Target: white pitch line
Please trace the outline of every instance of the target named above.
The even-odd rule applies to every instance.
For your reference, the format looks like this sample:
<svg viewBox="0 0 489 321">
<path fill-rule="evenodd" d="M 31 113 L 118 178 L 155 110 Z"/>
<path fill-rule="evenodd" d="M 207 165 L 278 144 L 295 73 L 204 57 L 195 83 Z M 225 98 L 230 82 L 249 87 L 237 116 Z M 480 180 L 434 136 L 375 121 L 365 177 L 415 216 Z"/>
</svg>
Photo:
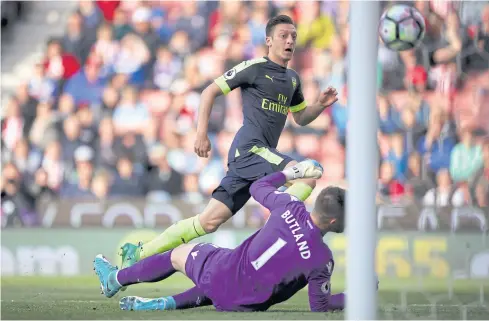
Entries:
<svg viewBox="0 0 489 321">
<path fill-rule="evenodd" d="M 454 304 L 410 304 L 407 306 L 416 307 L 431 307 L 435 306 L 440 307 L 463 307 L 461 306 L 470 307 L 488 307 L 485 305 L 472 305 Z"/>
</svg>

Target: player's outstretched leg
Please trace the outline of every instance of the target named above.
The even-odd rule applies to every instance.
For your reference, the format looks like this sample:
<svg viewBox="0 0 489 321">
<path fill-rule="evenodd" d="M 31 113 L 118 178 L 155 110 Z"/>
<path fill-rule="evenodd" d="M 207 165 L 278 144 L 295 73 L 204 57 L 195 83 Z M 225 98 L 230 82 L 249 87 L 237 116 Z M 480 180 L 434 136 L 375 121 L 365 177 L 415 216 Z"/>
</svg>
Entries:
<svg viewBox="0 0 489 321">
<path fill-rule="evenodd" d="M 119 303 L 121 309 L 129 311 L 146 311 L 163 310 L 186 309 L 210 305 L 212 305 L 212 301 L 204 295 L 202 291 L 196 287 L 194 287 L 184 292 L 173 296 L 171 296 L 151 299 L 133 296 L 130 296 L 122 298 Z"/>
<path fill-rule="evenodd" d="M 121 268 L 126 268 L 131 266 L 140 260 L 156 254 L 165 252 L 173 249 L 182 244 L 187 243 L 196 238 L 215 231 L 219 225 L 231 218 L 232 214 L 229 208 L 221 202 L 212 198 L 203 213 L 187 219 L 178 222 L 172 225 L 161 234 L 151 241 L 143 245 L 142 243 L 136 244 L 127 243 L 122 246 L 120 254 L 122 258 Z"/>
<path fill-rule="evenodd" d="M 102 255 L 98 255 L 94 262 L 94 268 L 102 285 L 103 292 L 107 297 L 111 297 L 124 287 L 138 283 L 148 283 L 161 281 L 169 277 L 178 271 L 185 273 L 185 266 L 188 255 L 195 246 L 195 244 L 189 244 L 178 247 L 174 250 L 169 251 L 146 258 L 127 268 L 119 270 L 117 267 L 111 265 Z"/>
</svg>

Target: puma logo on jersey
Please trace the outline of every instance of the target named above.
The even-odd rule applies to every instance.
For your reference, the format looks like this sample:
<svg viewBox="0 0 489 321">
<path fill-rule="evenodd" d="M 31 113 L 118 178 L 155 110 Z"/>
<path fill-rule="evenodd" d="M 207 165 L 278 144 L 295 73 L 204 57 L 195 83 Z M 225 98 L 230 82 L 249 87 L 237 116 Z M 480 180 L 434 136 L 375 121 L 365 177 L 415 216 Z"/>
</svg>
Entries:
<svg viewBox="0 0 489 321">
<path fill-rule="evenodd" d="M 270 77 L 269 75 L 265 75 L 266 78 L 271 80 L 273 83 L 273 78 L 275 77 Z"/>
</svg>

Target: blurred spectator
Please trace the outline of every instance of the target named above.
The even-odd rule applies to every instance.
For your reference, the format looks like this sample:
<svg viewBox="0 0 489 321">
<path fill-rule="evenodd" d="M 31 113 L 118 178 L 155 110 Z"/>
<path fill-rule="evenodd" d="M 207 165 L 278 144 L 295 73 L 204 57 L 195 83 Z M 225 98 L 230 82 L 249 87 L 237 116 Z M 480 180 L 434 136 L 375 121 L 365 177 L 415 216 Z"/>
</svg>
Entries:
<svg viewBox="0 0 489 321">
<path fill-rule="evenodd" d="M 345 58 L 346 52 L 346 45 L 344 41 L 339 37 L 335 37 L 332 42 L 330 48 L 330 60 L 331 67 L 330 76 L 327 85 L 335 87 L 339 90 L 346 85 L 346 62 Z"/>
<path fill-rule="evenodd" d="M 14 148 L 17 142 L 21 140 L 23 136 L 26 136 L 24 130 L 24 125 L 25 121 L 22 115 L 19 104 L 18 100 L 13 97 L 9 99 L 5 116 L 2 120 L 2 146 L 5 146 L 10 152 Z"/>
<path fill-rule="evenodd" d="M 84 18 L 78 13 L 72 13 L 68 19 L 66 32 L 62 40 L 62 48 L 68 53 L 70 53 L 76 56 L 82 64 L 85 64 L 92 46 L 95 41 L 95 33 L 84 29 Z"/>
<path fill-rule="evenodd" d="M 35 172 L 34 177 L 29 183 L 29 187 L 28 187 L 30 195 L 35 202 L 36 206 L 43 204 L 48 204 L 53 201 L 57 199 L 57 192 L 49 187 L 49 176 L 45 169 L 41 168 Z"/>
<path fill-rule="evenodd" d="M 56 191 L 59 189 L 62 184 L 63 179 L 65 172 L 65 165 L 62 159 L 61 146 L 58 141 L 51 141 L 47 146 L 45 150 L 44 155 L 41 166 L 44 170 L 46 172 L 47 178 L 46 186 L 51 190 Z"/>
<path fill-rule="evenodd" d="M 404 148 L 404 139 L 402 134 L 394 134 L 389 137 L 390 148 L 387 155 L 386 160 L 391 163 L 394 167 L 394 178 L 400 182 L 404 182 L 406 178 L 405 176 L 406 172 L 407 164 L 407 154 Z"/>
<path fill-rule="evenodd" d="M 416 127 L 420 128 L 421 126 L 425 128 L 427 127 L 430 117 L 430 108 L 427 102 L 424 98 L 422 93 L 417 91 L 417 89 L 412 89 L 406 99 L 401 109 L 411 109 L 415 113 L 416 119 Z"/>
<path fill-rule="evenodd" d="M 196 51 L 202 47 L 207 41 L 206 36 L 207 31 L 206 26 L 206 20 L 204 16 L 199 11 L 198 7 L 200 2 L 194 1 L 184 3 L 186 4 L 182 6 L 182 14 L 176 22 L 175 27 L 176 30 L 183 30 L 189 35 L 190 39 L 190 48 L 192 51 Z"/>
<path fill-rule="evenodd" d="M 40 102 L 37 107 L 36 112 L 36 117 L 32 125 L 29 135 L 29 139 L 32 146 L 38 150 L 44 150 L 49 143 L 58 137 L 56 125 L 57 118 L 53 112 L 51 103 L 47 102 Z"/>
<path fill-rule="evenodd" d="M 93 146 L 95 142 L 97 134 L 97 125 L 93 110 L 87 103 L 80 104 L 77 112 L 77 116 L 80 124 L 80 141 L 86 145 Z"/>
<path fill-rule="evenodd" d="M 445 21 L 444 31 L 440 30 L 439 34 L 435 36 L 435 42 L 432 46 L 435 48 L 429 52 L 429 60 L 431 65 L 441 64 L 449 62 L 457 56 L 461 51 L 464 39 L 462 38 L 464 34 L 461 34 L 460 23 L 458 16 L 456 12 L 453 12 L 448 15 Z"/>
<path fill-rule="evenodd" d="M 108 117 L 112 118 L 115 109 L 119 101 L 119 94 L 117 90 L 113 87 L 111 86 L 107 86 L 104 90 L 102 96 L 102 116 L 104 117 Z"/>
<path fill-rule="evenodd" d="M 145 66 L 151 60 L 151 52 L 143 40 L 136 35 L 129 33 L 122 38 L 120 42 L 120 47 L 115 58 L 114 67 L 114 71 L 119 74 L 127 75 L 129 83 L 137 86 L 141 86 L 144 83 L 146 74 Z"/>
<path fill-rule="evenodd" d="M 191 175 L 185 175 L 183 181 L 184 191 L 182 197 L 182 199 L 186 202 L 190 204 L 199 204 L 203 202 L 204 200 L 202 193 L 200 193 L 198 181 L 198 175 L 194 174 L 189 174 Z"/>
<path fill-rule="evenodd" d="M 150 9 L 146 7 L 139 7 L 133 12 L 132 17 L 132 21 L 134 28 L 135 33 L 143 40 L 149 50 L 151 54 L 154 54 L 160 43 L 159 37 L 151 28 L 150 20 L 152 14 Z M 190 5 L 190 3 L 184 6 L 186 7 Z"/>
<path fill-rule="evenodd" d="M 109 118 L 105 118 L 100 121 L 98 131 L 98 140 L 95 146 L 96 153 L 97 157 L 96 163 L 99 167 L 106 168 L 115 168 L 116 161 L 115 144 L 115 135 L 112 120 L 109 116 Z"/>
<path fill-rule="evenodd" d="M 473 37 L 475 44 L 476 52 L 468 57 L 466 67 L 470 70 L 487 70 L 489 66 L 489 4 L 486 4 L 480 14 L 480 22 L 469 27 L 469 34 Z"/>
<path fill-rule="evenodd" d="M 80 63 L 77 57 L 75 57 L 74 52 L 64 48 L 61 41 L 57 39 L 52 39 L 47 42 L 46 55 L 43 64 L 43 71 L 39 70 L 37 74 L 37 84 L 34 82 L 31 83 L 31 90 L 35 91 L 39 91 L 39 88 L 36 90 L 36 85 L 38 86 L 45 81 L 45 77 L 50 81 L 66 80 L 70 78 L 80 70 Z M 53 83 L 48 83 L 43 86 L 51 86 Z"/>
<path fill-rule="evenodd" d="M 65 198 L 89 198 L 93 197 L 91 190 L 91 183 L 94 171 L 93 165 L 94 155 L 94 151 L 91 147 L 85 146 L 79 146 L 74 153 L 75 166 L 74 171 L 68 173 L 65 182 L 60 191 L 60 195 Z"/>
<path fill-rule="evenodd" d="M 1 185 L 1 207 L 2 227 L 18 225 L 31 225 L 35 223 L 37 218 L 33 208 L 32 200 L 29 196 L 27 189 L 17 168 L 11 163 L 6 163 L 2 170 Z"/>
<path fill-rule="evenodd" d="M 79 3 L 78 13 L 80 14 L 83 19 L 83 26 L 91 31 L 97 27 L 101 21 L 102 21 L 103 17 L 102 13 L 99 8 L 93 0 L 80 0 Z"/>
<path fill-rule="evenodd" d="M 426 131 L 425 125 L 416 124 L 416 117 L 414 111 L 408 108 L 402 110 L 400 118 L 401 118 L 401 127 L 404 132 L 406 150 L 409 154 L 409 152 L 413 152 L 416 148 L 416 143 Z"/>
<path fill-rule="evenodd" d="M 139 172 L 147 162 L 147 150 L 141 135 L 137 135 L 129 132 L 118 138 L 115 142 L 114 147 L 114 151 L 116 158 L 127 156 L 131 157 L 134 166 Z"/>
<path fill-rule="evenodd" d="M 127 156 L 123 156 L 118 158 L 117 163 L 117 170 L 113 185 L 112 184 L 111 195 L 120 197 L 125 196 L 139 197 L 144 195 L 144 185 L 142 181 L 142 176 L 138 173 L 135 172 L 133 162 L 131 158 Z"/>
<path fill-rule="evenodd" d="M 377 99 L 378 106 L 379 120 L 379 126 L 382 133 L 387 134 L 392 134 L 398 131 L 399 127 L 398 125 L 400 116 L 398 111 L 394 108 L 390 101 L 388 97 L 384 95 L 379 95 Z"/>
<path fill-rule="evenodd" d="M 433 182 L 425 177 L 424 173 L 422 171 L 422 162 L 421 155 L 417 153 L 412 153 L 408 159 L 406 178 L 407 179 L 406 183 L 411 193 L 414 197 L 414 200 L 419 200 L 423 199 L 424 195 L 433 187 Z"/>
<path fill-rule="evenodd" d="M 30 147 L 28 141 L 25 139 L 21 139 L 23 140 L 18 141 L 15 146 L 12 154 L 11 161 L 23 175 L 28 176 L 33 174 L 39 166 L 40 160 L 40 155 L 37 154 L 30 151 Z"/>
<path fill-rule="evenodd" d="M 380 169 L 379 188 L 379 192 L 382 197 L 395 201 L 399 200 L 405 194 L 405 189 L 403 185 L 398 181 L 394 178 L 395 172 L 395 165 L 388 161 L 384 161 L 381 165 Z"/>
<path fill-rule="evenodd" d="M 143 142 L 146 149 L 146 151 L 148 151 L 154 146 L 159 144 L 158 129 L 158 127 L 160 120 L 156 118 L 151 118 L 148 123 L 148 124 L 144 129 L 142 137 Z"/>
<path fill-rule="evenodd" d="M 183 31 L 179 30 L 173 34 L 173 35 L 169 43 L 169 48 L 176 56 L 177 57 L 182 60 L 184 59 L 191 54 L 189 44 L 189 37 L 187 33 Z"/>
<path fill-rule="evenodd" d="M 29 85 L 26 83 L 20 85 L 17 90 L 15 96 L 20 107 L 21 112 L 24 120 L 24 125 L 23 132 L 24 134 L 29 132 L 36 116 L 36 107 L 38 103 L 38 99 L 32 96 L 29 89 Z"/>
<path fill-rule="evenodd" d="M 91 55 L 96 56 L 101 58 L 101 62 L 103 66 L 103 70 L 107 73 L 113 68 L 113 66 L 117 52 L 119 49 L 119 44 L 113 37 L 113 32 L 111 26 L 106 24 L 103 24 L 98 28 L 97 33 L 97 39 L 93 46 L 91 50 Z"/>
<path fill-rule="evenodd" d="M 82 144 L 80 138 L 80 124 L 78 118 L 74 115 L 67 117 L 63 122 L 63 134 L 61 140 L 63 148 L 63 160 L 70 164 L 73 162 L 73 156 L 75 152 Z"/>
<path fill-rule="evenodd" d="M 295 159 L 299 159 L 301 158 L 300 154 L 297 153 L 296 148 L 295 149 L 296 145 L 295 137 L 292 131 L 287 129 L 285 129 L 282 133 L 279 140 L 277 148 L 280 152 L 290 156 L 291 157 Z"/>
<path fill-rule="evenodd" d="M 441 136 L 441 125 L 439 120 L 432 120 L 427 132 L 418 142 L 417 147 L 418 152 L 424 155 L 424 159 L 423 163 L 426 164 L 432 173 L 436 173 L 441 169 L 448 169 L 450 166 L 450 158 L 451 152 L 456 143 L 453 137 Z"/>
<path fill-rule="evenodd" d="M 102 13 L 104 18 L 107 22 L 113 22 L 116 9 L 117 9 L 120 4 L 121 1 L 115 0 L 96 0 L 95 2 L 98 7 Z"/>
<path fill-rule="evenodd" d="M 183 190 L 183 179 L 182 175 L 170 167 L 166 158 L 166 148 L 162 145 L 159 144 L 152 147 L 149 152 L 149 163 L 151 167 L 146 176 L 145 181 L 145 187 L 149 197 L 154 201 L 157 200 L 168 200 L 175 196 L 180 195 Z"/>
<path fill-rule="evenodd" d="M 464 194 L 461 189 L 457 189 L 452 183 L 448 169 L 442 169 L 437 173 L 436 178 L 436 187 L 429 190 L 426 194 L 423 199 L 423 206 L 441 207 L 454 206 L 461 206 L 464 202 Z"/>
<path fill-rule="evenodd" d="M 486 140 L 482 147 L 482 152 L 483 164 L 480 168 L 470 179 L 470 185 L 471 189 L 475 195 L 473 197 L 477 202 L 479 206 L 489 206 L 489 140 Z"/>
<path fill-rule="evenodd" d="M 116 8 L 114 12 L 113 25 L 114 38 L 119 41 L 125 36 L 132 31 L 132 29 L 128 22 L 128 19 L 126 14 L 124 10 L 120 8 Z M 109 2 L 113 2 L 111 1 L 106 1 Z"/>
<path fill-rule="evenodd" d="M 162 90 L 169 90 L 173 82 L 181 71 L 182 65 L 181 61 L 174 57 L 173 53 L 165 46 L 161 46 L 158 50 L 156 56 L 156 61 L 154 65 L 153 76 L 154 74 L 154 81 L 155 86 Z"/>
<path fill-rule="evenodd" d="M 136 133 L 142 133 L 149 120 L 149 115 L 147 107 L 144 103 L 138 101 L 138 94 L 135 88 L 130 86 L 125 88 L 122 94 L 122 98 L 115 110 L 113 116 L 114 125 L 116 134 L 119 135 L 129 132 Z"/>
<path fill-rule="evenodd" d="M 93 104 L 100 103 L 104 84 L 104 80 L 100 77 L 101 65 L 101 61 L 98 57 L 94 57 L 88 60 L 82 69 L 67 81 L 64 91 L 73 97 L 76 105 L 87 102 Z"/>
<path fill-rule="evenodd" d="M 265 30 L 268 19 L 268 14 L 267 9 L 263 9 L 259 8 L 261 9 L 256 9 L 252 11 L 250 19 L 248 23 L 248 27 L 251 33 L 251 41 L 254 46 L 258 46 L 262 44 L 265 38 Z"/>
<path fill-rule="evenodd" d="M 75 110 L 75 106 L 73 97 L 70 95 L 65 93 L 60 96 L 58 103 L 58 115 L 62 120 L 66 119 L 69 115 L 73 114 Z"/>
<path fill-rule="evenodd" d="M 297 43 L 298 47 L 302 47 L 311 46 L 320 49 L 327 49 L 331 44 L 336 31 L 336 30 L 333 20 L 328 16 L 322 13 L 321 14 L 320 1 L 309 1 L 307 2 L 303 2 L 299 8 L 297 24 L 297 34 L 298 32 Z"/>
<path fill-rule="evenodd" d="M 469 180 L 483 165 L 482 150 L 481 146 L 474 143 L 474 139 L 472 131 L 469 129 L 463 129 L 461 133 L 461 141 L 452 149 L 450 164 L 450 173 L 453 180 L 456 183 Z"/>
<path fill-rule="evenodd" d="M 99 200 L 104 200 L 108 199 L 110 195 L 111 185 L 111 177 L 108 171 L 103 170 L 101 171 L 96 173 L 92 180 L 91 189 L 92 194 Z"/>
<path fill-rule="evenodd" d="M 313 131 L 298 133 L 295 135 L 296 149 L 299 154 L 306 158 L 318 159 L 320 150 L 320 145 L 319 136 Z"/>
</svg>

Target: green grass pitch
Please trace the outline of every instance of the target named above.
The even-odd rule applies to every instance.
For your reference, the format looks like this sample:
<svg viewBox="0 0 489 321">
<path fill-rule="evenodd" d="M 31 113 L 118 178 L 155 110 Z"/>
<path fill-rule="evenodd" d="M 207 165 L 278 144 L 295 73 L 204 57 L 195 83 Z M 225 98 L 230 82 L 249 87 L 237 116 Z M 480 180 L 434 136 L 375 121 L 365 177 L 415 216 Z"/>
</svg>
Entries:
<svg viewBox="0 0 489 321">
<path fill-rule="evenodd" d="M 225 319 L 253 319 L 257 320 L 278 319 L 344 319 L 344 313 L 308 313 L 307 291 L 301 291 L 288 301 L 273 307 L 270 311 L 257 313 L 229 313 L 217 312 L 211 307 L 179 311 L 141 312 L 129 312 L 119 310 L 118 299 L 124 295 L 136 295 L 150 297 L 156 297 L 174 294 L 191 287 L 190 281 L 182 276 L 176 276 L 159 283 L 133 286 L 110 300 L 100 294 L 99 285 L 95 276 L 85 276 L 69 278 L 12 277 L 1 277 L 1 319 L 109 319 L 204 319 L 208 320 Z M 489 282 L 484 283 L 464 280 L 455 282 L 451 297 L 445 281 L 425 280 L 381 280 L 378 299 L 378 318 L 383 319 L 486 319 L 489 315 Z M 343 290 L 344 284 L 342 277 L 335 277 L 333 281 L 333 294 Z"/>
</svg>

